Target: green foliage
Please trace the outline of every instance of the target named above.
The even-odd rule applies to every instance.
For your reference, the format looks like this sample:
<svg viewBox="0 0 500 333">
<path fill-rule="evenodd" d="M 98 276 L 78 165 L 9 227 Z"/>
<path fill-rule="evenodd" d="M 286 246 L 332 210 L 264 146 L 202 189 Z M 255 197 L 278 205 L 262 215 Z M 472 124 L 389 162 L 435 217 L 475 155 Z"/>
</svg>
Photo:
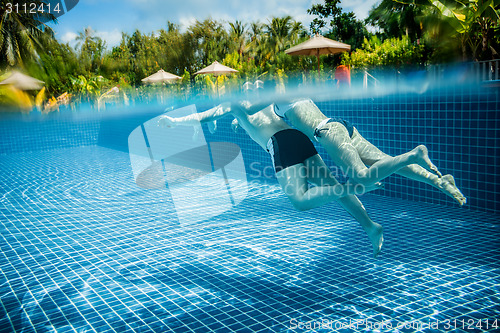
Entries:
<svg viewBox="0 0 500 333">
<path fill-rule="evenodd" d="M 342 8 L 338 6 L 341 1 L 339 0 L 325 0 L 323 4 L 316 4 L 306 11 L 308 14 L 320 16 L 315 18 L 314 18 L 310 25 L 310 28 L 313 33 L 320 33 L 321 29 L 327 26 L 325 19 L 329 17 L 334 18 L 339 17 L 342 13 Z"/>
<path fill-rule="evenodd" d="M 309 38 L 302 24 L 289 16 L 271 17 L 265 23 L 233 21 L 228 24 L 211 19 L 195 22 L 182 33 L 177 25 L 168 21 L 164 29 L 149 33 L 136 30 L 132 35 L 123 33 L 119 45 L 107 49 L 103 40 L 89 27 L 78 33 L 76 49 L 57 41 L 52 31 L 31 15 L 5 13 L 6 0 L 0 0 L 0 69 L 4 70 L 15 65 L 46 83 L 46 92 L 49 97 L 58 96 L 64 92 L 77 92 L 90 102 L 117 84 L 130 96 L 155 92 L 183 94 L 189 92 L 213 93 L 219 87 L 221 93 L 240 88 L 243 81 L 261 79 L 276 82 L 277 88 L 297 73 L 316 72 L 316 57 L 286 55 L 284 50 Z M 400 68 L 411 65 L 454 60 L 459 56 L 463 59 L 497 59 L 500 48 L 499 0 L 383 0 L 371 11 L 366 23 L 375 25 L 379 31 L 376 38 L 366 30 L 365 23 L 357 19 L 353 12 L 343 12 L 340 0 L 324 0 L 311 6 L 307 13 L 314 16 L 310 28 L 312 32 L 327 31 L 326 36 L 351 45 L 353 53 L 320 57 L 321 77 L 328 76 L 341 61 L 355 68 L 393 66 Z M 141 79 L 154 73 L 161 69 L 183 77 L 177 85 L 149 87 L 142 84 Z M 209 75 L 195 76 L 191 74 L 216 60 L 238 70 L 237 74 L 215 78 Z"/>
<path fill-rule="evenodd" d="M 89 97 L 94 96 L 100 96 L 100 90 L 102 79 L 101 77 L 92 77 L 88 78 L 82 75 L 77 76 L 79 77 L 74 77 L 70 76 L 70 78 L 73 90 L 82 94 Z"/>
<path fill-rule="evenodd" d="M 300 37 L 305 35 L 305 31 L 301 23 L 293 20 L 292 16 L 285 16 L 283 17 L 272 17 L 268 22 L 260 27 L 262 34 L 259 38 L 256 38 L 257 44 L 255 48 L 255 58 L 264 72 L 276 66 L 279 56 L 288 48 L 300 42 Z"/>
<path fill-rule="evenodd" d="M 498 34 L 500 29 L 500 0 L 471 0 L 467 1 L 459 0 L 400 0 L 401 3 L 417 6 L 421 9 L 424 15 L 422 22 L 425 31 L 428 33 L 427 38 L 433 40 L 432 42 L 438 46 L 454 49 L 458 46 L 461 50 L 463 60 L 471 59 L 473 60 L 490 59 L 494 57 L 498 58 L 500 47 Z M 449 43 L 451 38 L 453 43 Z"/>
<path fill-rule="evenodd" d="M 98 73 L 100 68 L 102 64 L 102 60 L 105 48 L 105 42 L 100 38 L 96 36 L 94 31 L 89 27 L 84 29 L 84 31 L 79 33 L 76 39 L 79 47 L 80 45 L 79 61 L 84 70 L 90 72 L 94 73 Z"/>
<path fill-rule="evenodd" d="M 45 2 L 37 0 L 25 0 L 11 1 L 1 0 L 0 3 L 0 67 L 11 66 L 23 66 L 26 61 L 36 58 L 37 53 L 44 51 L 38 40 L 43 33 L 44 29 L 49 29 L 41 21 L 55 21 L 55 17 L 51 14 L 46 13 L 42 13 L 38 16 L 20 11 L 13 10 L 12 5 L 14 2 L 20 6 L 34 4 L 38 7 Z"/>
<path fill-rule="evenodd" d="M 238 70 L 238 74 L 234 75 L 234 77 L 250 78 L 253 79 L 257 77 L 261 72 L 260 68 L 256 66 L 254 59 L 245 57 L 239 54 L 235 50 L 235 52 L 228 54 L 224 59 L 222 63 L 227 66 Z"/>
<path fill-rule="evenodd" d="M 401 68 L 422 64 L 424 50 L 422 45 L 412 44 L 408 37 L 386 39 L 383 43 L 375 36 L 369 40 L 365 39 L 362 48 L 355 51 L 350 54 L 344 53 L 342 60 L 342 64 L 351 66 L 354 68 L 373 68 L 385 66 L 391 66 Z"/>
<path fill-rule="evenodd" d="M 49 94 L 57 94 L 67 90 L 71 86 L 68 74 L 74 75 L 79 73 L 79 69 L 77 55 L 69 45 L 65 44 L 61 44 L 54 39 L 54 35 L 50 29 L 45 29 L 42 34 L 38 37 L 38 42 L 45 52 L 39 52 L 37 61 L 29 61 L 25 62 L 25 68 L 32 76 L 36 77 L 45 82 L 45 86 Z"/>
<path fill-rule="evenodd" d="M 372 25 L 378 27 L 381 32 L 379 34 L 383 39 L 403 36 L 407 36 L 413 42 L 422 37 L 422 23 L 424 19 L 424 13 L 423 8 L 412 3 L 402 3 L 391 0 L 382 0 L 378 6 L 371 9 L 368 17 L 365 22 Z"/>
<path fill-rule="evenodd" d="M 230 47 L 230 41 L 228 33 L 220 22 L 211 19 L 207 19 L 202 22 L 197 21 L 189 28 L 187 37 L 189 38 L 193 49 L 197 51 L 194 55 L 194 63 L 198 65 L 201 68 L 208 65 L 214 61 L 217 60 L 223 59 L 228 52 Z"/>
<path fill-rule="evenodd" d="M 240 56 L 247 51 L 247 45 L 248 41 L 246 28 L 246 24 L 244 24 L 238 20 L 234 22 L 230 22 L 230 36 L 232 43 L 231 48 L 235 50 Z"/>
<path fill-rule="evenodd" d="M 324 4 L 316 4 L 307 10 L 308 14 L 319 16 L 311 22 L 310 28 L 313 33 L 320 33 L 322 28 L 330 27 L 330 31 L 326 34 L 329 38 L 349 44 L 353 50 L 361 47 L 364 39 L 370 37 L 370 34 L 362 21 L 356 19 L 355 14 L 352 12 L 345 13 L 340 6 L 340 0 L 324 0 Z M 330 21 L 328 25 L 327 19 Z"/>
</svg>

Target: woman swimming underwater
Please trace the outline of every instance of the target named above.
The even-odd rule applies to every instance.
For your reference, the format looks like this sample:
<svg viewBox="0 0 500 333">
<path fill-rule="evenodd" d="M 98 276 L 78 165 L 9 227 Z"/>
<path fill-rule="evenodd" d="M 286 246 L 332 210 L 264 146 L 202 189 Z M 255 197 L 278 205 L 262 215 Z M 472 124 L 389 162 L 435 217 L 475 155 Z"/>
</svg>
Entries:
<svg viewBox="0 0 500 333">
<path fill-rule="evenodd" d="M 466 198 L 456 186 L 453 175 L 442 175 L 430 160 L 428 156 L 428 150 L 424 145 L 420 145 L 410 152 L 393 157 L 383 152 L 363 137 L 354 126 L 347 121 L 337 118 L 330 118 L 324 115 L 314 102 L 310 99 L 302 99 L 290 104 L 274 104 L 274 111 L 278 116 L 287 120 L 291 125 L 322 145 L 332 159 L 353 181 L 366 186 L 377 182 L 394 173 L 418 181 L 431 185 L 457 201 L 462 207 L 466 202 Z M 420 156 L 418 163 L 408 164 L 408 155 L 415 152 Z M 233 124 L 233 128 L 237 128 L 237 124 Z"/>
</svg>

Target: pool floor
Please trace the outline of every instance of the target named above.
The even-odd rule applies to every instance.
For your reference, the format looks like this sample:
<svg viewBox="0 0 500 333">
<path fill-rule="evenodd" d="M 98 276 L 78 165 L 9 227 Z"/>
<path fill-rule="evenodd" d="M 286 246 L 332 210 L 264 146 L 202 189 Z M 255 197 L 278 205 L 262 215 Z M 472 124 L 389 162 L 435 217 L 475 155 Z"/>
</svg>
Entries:
<svg viewBox="0 0 500 333">
<path fill-rule="evenodd" d="M 0 156 L 0 332 L 328 332 L 495 332 L 500 323 L 500 216 L 471 211 L 457 207 L 446 207 L 365 194 L 361 199 L 372 218 L 385 226 L 385 243 L 379 259 L 373 259 L 368 239 L 356 221 L 334 203 L 306 212 L 296 212 L 276 185 L 250 183 L 248 197 L 228 212 L 193 224 L 179 223 L 167 190 L 143 190 L 134 185 L 128 154 L 96 146 Z"/>
</svg>

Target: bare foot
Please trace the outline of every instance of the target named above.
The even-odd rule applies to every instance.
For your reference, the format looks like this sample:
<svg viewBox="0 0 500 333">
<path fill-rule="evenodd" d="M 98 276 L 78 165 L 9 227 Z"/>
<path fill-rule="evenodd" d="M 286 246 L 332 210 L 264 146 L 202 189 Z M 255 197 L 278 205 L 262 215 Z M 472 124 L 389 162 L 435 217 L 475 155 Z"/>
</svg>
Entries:
<svg viewBox="0 0 500 333">
<path fill-rule="evenodd" d="M 440 177 L 442 177 L 442 175 L 439 171 L 437 167 L 432 163 L 428 155 L 428 150 L 425 145 L 420 145 L 418 146 L 411 151 L 415 153 L 415 155 L 417 164 L 423 167 L 427 170 L 436 174 Z"/>
<path fill-rule="evenodd" d="M 456 186 L 454 178 L 452 175 L 448 174 L 449 175 L 445 175 L 438 179 L 438 188 L 443 192 L 457 201 L 460 206 L 462 206 L 467 203 L 467 199 L 466 198 Z"/>
<path fill-rule="evenodd" d="M 373 254 L 374 258 L 376 258 L 380 252 L 383 244 L 384 239 L 383 238 L 383 228 L 380 224 L 376 223 L 374 223 L 374 225 L 369 232 L 367 232 L 369 238 L 372 244 L 373 250 Z"/>
</svg>

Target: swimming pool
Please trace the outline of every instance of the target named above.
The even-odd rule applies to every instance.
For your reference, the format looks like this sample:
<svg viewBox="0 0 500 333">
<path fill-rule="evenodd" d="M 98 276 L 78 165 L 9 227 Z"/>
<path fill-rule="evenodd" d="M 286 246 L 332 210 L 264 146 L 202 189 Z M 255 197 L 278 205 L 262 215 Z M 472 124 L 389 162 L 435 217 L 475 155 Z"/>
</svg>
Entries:
<svg viewBox="0 0 500 333">
<path fill-rule="evenodd" d="M 153 332 L 272 332 L 319 331 L 464 332 L 495 331 L 500 317 L 500 226 L 497 203 L 498 179 L 498 91 L 470 91 L 435 91 L 422 95 L 386 96 L 361 99 L 339 99 L 321 103 L 321 107 L 352 120 L 363 134 L 392 155 L 419 143 L 427 144 L 437 166 L 454 175 L 471 204 L 464 210 L 439 192 L 396 177 L 387 180 L 385 191 L 360 197 L 372 218 L 385 226 L 385 241 L 382 255 L 374 261 L 368 240 L 356 221 L 334 203 L 306 212 L 295 211 L 273 179 L 255 176 L 270 164 L 267 155 L 244 134 L 231 134 L 228 120 L 223 120 L 215 134 L 205 133 L 207 141 L 230 141 L 240 145 L 249 177 L 247 197 L 232 209 L 194 224 L 179 223 L 169 189 L 144 190 L 135 185 L 126 140 L 132 130 L 160 112 L 157 106 L 116 116 L 83 116 L 73 113 L 56 114 L 43 118 L 35 116 L 8 117 L 2 120 L 0 214 L 1 223 L 0 330 L 7 332 Z M 260 169 L 252 168 L 251 161 L 260 161 Z M 192 195 L 186 205 L 199 201 Z"/>
</svg>

